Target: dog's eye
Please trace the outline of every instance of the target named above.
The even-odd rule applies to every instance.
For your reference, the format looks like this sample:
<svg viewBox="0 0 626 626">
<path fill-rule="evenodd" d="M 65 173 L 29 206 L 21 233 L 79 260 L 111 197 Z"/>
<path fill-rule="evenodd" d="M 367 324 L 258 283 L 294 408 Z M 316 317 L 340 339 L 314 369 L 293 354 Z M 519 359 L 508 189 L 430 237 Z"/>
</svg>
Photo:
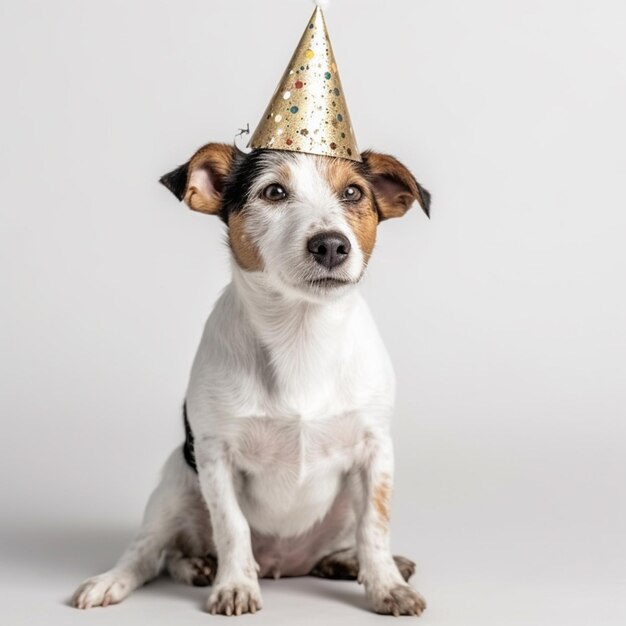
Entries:
<svg viewBox="0 0 626 626">
<path fill-rule="evenodd" d="M 263 192 L 263 196 L 268 200 L 275 202 L 283 200 L 287 197 L 287 193 L 285 189 L 279 184 L 271 184 L 265 188 Z"/>
<path fill-rule="evenodd" d="M 342 195 L 342 199 L 348 202 L 356 202 L 360 200 L 363 194 L 360 188 L 355 185 L 349 185 L 344 191 Z"/>
</svg>

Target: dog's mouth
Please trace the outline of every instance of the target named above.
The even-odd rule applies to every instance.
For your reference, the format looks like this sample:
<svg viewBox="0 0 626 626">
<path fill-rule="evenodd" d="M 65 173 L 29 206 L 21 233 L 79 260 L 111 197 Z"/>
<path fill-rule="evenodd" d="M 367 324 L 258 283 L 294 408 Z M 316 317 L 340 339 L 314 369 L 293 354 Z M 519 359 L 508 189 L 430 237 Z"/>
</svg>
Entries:
<svg viewBox="0 0 626 626">
<path fill-rule="evenodd" d="M 310 286 L 324 289 L 325 288 L 337 288 L 354 284 L 354 281 L 339 278 L 331 277 L 324 277 L 320 278 L 314 279 L 307 281 Z"/>
<path fill-rule="evenodd" d="M 363 275 L 363 271 L 358 277 L 354 278 L 344 274 L 332 275 L 310 275 L 302 274 L 295 280 L 291 277 L 287 278 L 281 274 L 280 277 L 283 284 L 300 293 L 306 294 L 310 296 L 327 297 L 331 297 L 340 295 L 348 291 L 359 283 Z"/>
</svg>

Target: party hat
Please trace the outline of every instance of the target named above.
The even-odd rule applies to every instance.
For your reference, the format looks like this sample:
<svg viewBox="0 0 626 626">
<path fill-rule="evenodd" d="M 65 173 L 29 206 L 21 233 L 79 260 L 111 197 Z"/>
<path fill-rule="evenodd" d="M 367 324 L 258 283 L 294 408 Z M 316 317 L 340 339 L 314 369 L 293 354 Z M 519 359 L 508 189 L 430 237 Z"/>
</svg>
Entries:
<svg viewBox="0 0 626 626">
<path fill-rule="evenodd" d="M 353 132 L 344 94 L 321 7 L 321 0 L 317 0 L 314 12 L 266 110 L 249 143 L 249 147 L 256 148 L 295 151 L 319 155 L 340 157 L 356 161 L 362 161 Z"/>
</svg>

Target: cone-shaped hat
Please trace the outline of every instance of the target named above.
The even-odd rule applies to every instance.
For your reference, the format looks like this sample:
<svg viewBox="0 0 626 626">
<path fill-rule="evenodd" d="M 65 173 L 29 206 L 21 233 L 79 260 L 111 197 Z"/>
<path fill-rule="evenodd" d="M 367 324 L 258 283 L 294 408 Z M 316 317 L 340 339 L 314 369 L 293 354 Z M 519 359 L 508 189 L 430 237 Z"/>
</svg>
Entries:
<svg viewBox="0 0 626 626">
<path fill-rule="evenodd" d="M 354 136 L 343 90 L 321 8 L 317 6 L 282 78 L 266 110 L 249 143 L 249 147 L 293 151 L 320 155 L 340 157 L 356 161 L 362 161 Z"/>
</svg>

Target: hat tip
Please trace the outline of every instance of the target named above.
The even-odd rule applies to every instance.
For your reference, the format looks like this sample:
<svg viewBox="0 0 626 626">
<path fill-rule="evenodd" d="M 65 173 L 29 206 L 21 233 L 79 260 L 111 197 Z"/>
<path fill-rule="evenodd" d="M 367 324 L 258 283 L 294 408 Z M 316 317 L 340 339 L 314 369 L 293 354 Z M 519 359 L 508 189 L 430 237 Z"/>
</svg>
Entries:
<svg viewBox="0 0 626 626">
<path fill-rule="evenodd" d="M 330 4 L 330 0 L 313 0 L 314 4 L 318 7 L 322 9 L 326 9 L 329 5 Z"/>
</svg>

